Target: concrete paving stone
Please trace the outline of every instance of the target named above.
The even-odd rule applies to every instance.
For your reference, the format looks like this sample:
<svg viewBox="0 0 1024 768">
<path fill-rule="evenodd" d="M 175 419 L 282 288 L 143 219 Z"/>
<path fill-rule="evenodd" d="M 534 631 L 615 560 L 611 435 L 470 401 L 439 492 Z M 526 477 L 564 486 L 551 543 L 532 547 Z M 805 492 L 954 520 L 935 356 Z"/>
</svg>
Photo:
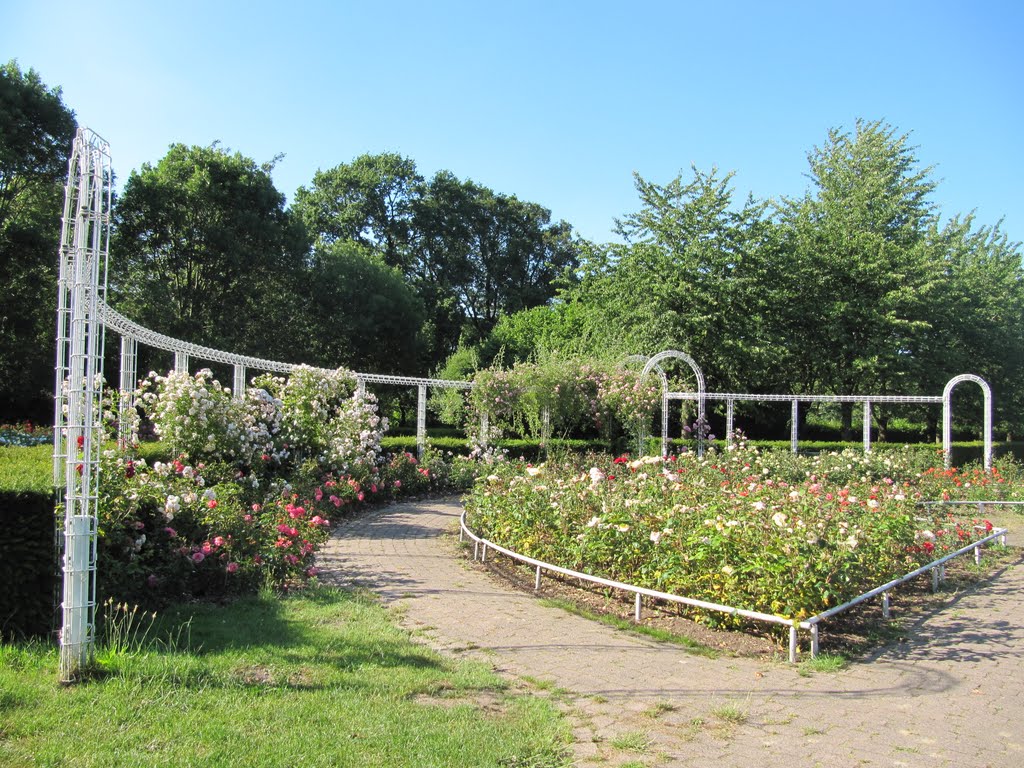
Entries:
<svg viewBox="0 0 1024 768">
<path fill-rule="evenodd" d="M 575 765 L 618 765 L 633 759 L 650 766 L 818 766 L 1022 768 L 1024 757 L 1024 568 L 1013 562 L 980 588 L 955 594 L 945 608 L 916 619 L 907 631 L 907 642 L 883 648 L 841 672 L 802 677 L 786 664 L 747 659 L 712 659 L 688 655 L 678 647 L 632 636 L 551 607 L 509 589 L 459 554 L 455 531 L 461 507 L 453 500 L 393 504 L 339 526 L 318 559 L 325 581 L 372 589 L 386 605 L 401 607 L 400 620 L 409 628 L 420 630 L 436 648 L 480 659 L 511 678 L 543 680 L 569 692 L 560 697 L 576 725 Z M 639 731 L 649 734 L 651 745 L 644 755 L 628 754 L 609 747 L 614 735 Z M 727 705 L 743 711 L 738 723 L 726 723 L 714 713 Z M 674 708 L 658 719 L 645 714 L 657 704 Z"/>
</svg>

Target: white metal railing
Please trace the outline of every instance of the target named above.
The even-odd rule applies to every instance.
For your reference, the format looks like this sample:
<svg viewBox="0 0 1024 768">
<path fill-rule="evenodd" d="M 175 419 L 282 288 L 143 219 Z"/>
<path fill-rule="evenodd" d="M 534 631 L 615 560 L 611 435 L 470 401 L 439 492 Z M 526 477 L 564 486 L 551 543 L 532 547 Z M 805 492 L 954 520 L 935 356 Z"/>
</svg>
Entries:
<svg viewBox="0 0 1024 768">
<path fill-rule="evenodd" d="M 811 633 L 811 658 L 819 654 L 819 623 L 879 594 L 883 596 L 882 610 L 884 618 L 889 616 L 889 592 L 895 587 L 927 572 L 932 571 L 933 590 L 937 590 L 939 583 L 945 576 L 944 567 L 946 562 L 973 550 L 976 562 L 980 563 L 982 547 L 998 537 L 1005 546 L 1006 528 L 995 528 L 988 535 L 885 584 L 860 595 L 847 602 L 804 620 L 800 620 L 734 607 L 646 588 L 569 569 L 523 555 L 475 534 L 466 523 L 467 511 L 463 509 L 460 519 L 460 542 L 467 537 L 474 542 L 474 559 L 486 563 L 487 550 L 491 549 L 535 568 L 535 591 L 540 589 L 542 572 L 546 571 L 633 593 L 635 597 L 634 606 L 634 620 L 639 624 L 642 613 L 642 600 L 644 596 L 758 621 L 786 626 L 789 630 L 788 658 L 791 663 L 797 663 L 798 629 L 805 629 Z M 1024 504 L 1024 502 L 999 502 L 1003 504 Z M 971 501 L 958 503 L 974 505 L 980 502 Z M 941 504 L 950 502 L 930 502 Z"/>
</svg>

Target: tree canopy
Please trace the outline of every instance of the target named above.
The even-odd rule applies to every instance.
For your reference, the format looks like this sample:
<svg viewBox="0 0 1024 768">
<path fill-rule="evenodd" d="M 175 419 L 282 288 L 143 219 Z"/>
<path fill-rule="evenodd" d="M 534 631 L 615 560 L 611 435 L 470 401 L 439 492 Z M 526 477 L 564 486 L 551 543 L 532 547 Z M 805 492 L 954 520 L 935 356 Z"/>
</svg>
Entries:
<svg viewBox="0 0 1024 768">
<path fill-rule="evenodd" d="M 14 60 L 0 66 L 0 278 L 5 296 L 0 308 L 0 413 L 42 420 L 52 409 L 52 399 L 57 267 L 63 182 L 67 173 L 70 150 L 77 127 L 73 112 L 64 104 L 60 89 L 48 87 L 34 70 L 22 71 Z"/>
<path fill-rule="evenodd" d="M 164 158 L 131 172 L 114 209 L 110 294 L 113 303 L 145 326 L 198 343 L 282 360 L 413 374 L 445 370 L 466 376 L 474 366 L 583 355 L 607 358 L 679 348 L 697 358 L 714 389 L 773 393 L 936 394 L 951 376 L 966 371 L 985 377 L 996 390 L 997 426 L 1017 436 L 1024 416 L 1024 283 L 1021 244 L 969 213 L 942 217 L 934 199 L 938 184 L 907 135 L 880 121 L 858 120 L 851 129 L 834 128 L 807 156 L 809 185 L 804 195 L 772 201 L 735 198 L 732 173 L 693 168 L 663 184 L 635 175 L 638 209 L 616 221 L 620 243 L 582 242 L 544 207 L 443 170 L 425 179 L 412 159 L 395 153 L 365 154 L 317 173 L 289 207 L 271 179 L 272 166 L 216 146 L 172 145 Z M 61 190 L 76 124 L 59 91 L 12 61 L 0 68 L 0 275 L 9 296 L 0 313 L 0 410 L 14 416 L 48 411 Z M 892 413 L 882 406 L 873 415 L 884 432 Z M 852 430 L 853 406 L 841 407 L 842 426 Z M 936 429 L 933 409 L 919 414 Z"/>
</svg>

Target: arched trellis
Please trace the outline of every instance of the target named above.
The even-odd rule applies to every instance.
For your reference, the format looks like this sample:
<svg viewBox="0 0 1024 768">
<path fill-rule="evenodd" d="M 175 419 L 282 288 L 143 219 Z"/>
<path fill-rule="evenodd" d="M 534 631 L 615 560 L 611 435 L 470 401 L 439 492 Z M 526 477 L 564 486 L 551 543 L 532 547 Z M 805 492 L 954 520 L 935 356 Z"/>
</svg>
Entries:
<svg viewBox="0 0 1024 768">
<path fill-rule="evenodd" d="M 663 457 L 668 455 L 669 438 L 668 433 L 669 402 L 671 393 L 668 388 L 667 378 L 661 366 L 662 361 L 673 359 L 681 360 L 687 364 L 694 374 L 697 384 L 697 392 L 693 393 L 698 405 L 698 422 L 705 423 L 705 395 L 706 387 L 703 372 L 691 356 L 686 353 L 676 350 L 668 350 L 657 354 L 648 360 L 641 374 L 641 380 L 645 379 L 653 370 L 658 370 L 661 376 L 663 385 L 662 400 L 662 453 Z M 698 455 L 704 455 L 704 435 L 698 430 Z"/>
<path fill-rule="evenodd" d="M 957 385 L 964 382 L 974 382 L 981 387 L 983 394 L 983 417 L 984 463 L 985 469 L 990 469 L 992 460 L 992 395 L 990 386 L 986 381 L 973 374 L 961 374 L 951 379 L 945 386 L 942 397 L 943 409 L 943 450 L 946 468 L 950 468 L 951 462 L 952 430 L 952 392 Z"/>
</svg>

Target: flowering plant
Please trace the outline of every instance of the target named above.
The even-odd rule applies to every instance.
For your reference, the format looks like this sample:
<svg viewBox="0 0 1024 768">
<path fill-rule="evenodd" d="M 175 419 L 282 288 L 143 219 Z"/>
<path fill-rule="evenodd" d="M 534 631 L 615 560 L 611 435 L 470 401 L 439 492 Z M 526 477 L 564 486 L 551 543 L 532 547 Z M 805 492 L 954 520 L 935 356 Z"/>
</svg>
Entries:
<svg viewBox="0 0 1024 768">
<path fill-rule="evenodd" d="M 852 455 L 836 454 L 799 460 L 800 472 L 773 471 L 777 457 L 746 449 L 717 454 L 614 459 L 601 456 L 533 467 L 510 463 L 478 481 L 467 503 L 470 526 L 481 535 L 513 550 L 552 563 L 640 586 L 799 620 L 841 603 L 983 535 L 992 524 L 940 508 L 923 507 L 918 502 L 925 500 L 916 466 L 897 457 L 868 456 L 853 470 Z M 703 617 L 718 622 L 719 614 Z"/>
</svg>

